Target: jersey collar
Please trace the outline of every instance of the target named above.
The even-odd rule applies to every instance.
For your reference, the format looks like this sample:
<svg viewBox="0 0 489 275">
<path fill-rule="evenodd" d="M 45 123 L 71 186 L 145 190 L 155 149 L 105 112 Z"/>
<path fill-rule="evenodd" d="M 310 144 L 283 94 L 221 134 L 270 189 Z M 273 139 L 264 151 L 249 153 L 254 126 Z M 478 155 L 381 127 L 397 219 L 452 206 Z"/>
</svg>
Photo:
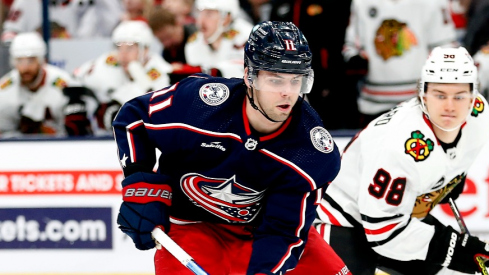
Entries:
<svg viewBox="0 0 489 275">
<path fill-rule="evenodd" d="M 292 115 L 290 115 L 287 119 L 281 126 L 279 129 L 272 133 L 264 136 L 260 136 L 259 139 L 260 142 L 266 141 L 274 138 L 281 134 L 287 128 L 291 121 L 292 117 Z M 242 113 L 245 131 L 249 137 L 252 133 L 250 125 L 248 118 L 246 114 L 246 96 L 245 98 L 242 107 Z"/>
</svg>

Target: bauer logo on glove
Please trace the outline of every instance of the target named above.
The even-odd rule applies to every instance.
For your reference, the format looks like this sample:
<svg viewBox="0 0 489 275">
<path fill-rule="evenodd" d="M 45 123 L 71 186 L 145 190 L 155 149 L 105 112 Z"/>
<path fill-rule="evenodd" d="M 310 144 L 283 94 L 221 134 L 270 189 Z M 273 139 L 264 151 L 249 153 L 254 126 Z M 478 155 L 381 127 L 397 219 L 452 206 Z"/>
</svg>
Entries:
<svg viewBox="0 0 489 275">
<path fill-rule="evenodd" d="M 124 201 L 129 202 L 142 203 L 146 203 L 154 201 L 158 201 L 163 203 L 171 207 L 172 191 L 170 185 L 158 185 L 141 182 L 129 185 L 123 188 Z"/>
</svg>

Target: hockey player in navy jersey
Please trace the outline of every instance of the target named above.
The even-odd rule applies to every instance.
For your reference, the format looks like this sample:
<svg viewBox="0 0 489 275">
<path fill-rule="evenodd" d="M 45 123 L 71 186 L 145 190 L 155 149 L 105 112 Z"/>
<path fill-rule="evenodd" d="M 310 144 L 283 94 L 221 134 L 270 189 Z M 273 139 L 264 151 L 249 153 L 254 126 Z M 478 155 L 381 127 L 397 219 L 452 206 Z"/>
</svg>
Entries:
<svg viewBox="0 0 489 275">
<path fill-rule="evenodd" d="M 326 184 L 334 179 L 340 168 L 339 151 L 317 114 L 302 97 L 310 91 L 313 81 L 313 72 L 311 68 L 311 53 L 304 35 L 291 23 L 267 21 L 254 26 L 245 48 L 245 77 L 228 79 L 199 74 L 185 79 L 170 87 L 138 97 L 124 104 L 113 123 L 119 158 L 125 175 L 123 182 L 123 199 L 118 218 L 119 227 L 132 238 L 137 248 L 143 250 L 156 247 L 150 232 L 159 225 L 210 274 L 349 274 L 348 268 L 312 227 L 316 209 Z M 165 250 L 156 251 L 155 260 L 156 274 L 192 274 Z M 148 194 L 139 191 L 150 189 Z"/>
<path fill-rule="evenodd" d="M 489 139 L 489 113 L 486 99 L 477 92 L 478 72 L 471 57 L 464 48 L 443 48 L 437 47 L 431 53 L 422 70 L 418 97 L 405 102 L 374 120 L 353 139 L 342 154 L 342 166 L 337 178 L 330 184 L 318 210 L 322 222 L 317 229 L 349 267 L 353 274 L 374 274 L 377 264 L 403 274 L 451 274 L 455 271 L 472 274 L 480 269 L 475 257 L 480 256 L 489 259 L 489 245 L 474 236 L 459 233 L 451 227 L 442 224 L 429 213 L 439 203 L 446 203 L 450 197 L 454 199 L 462 192 L 467 172 L 478 154 Z"/>
</svg>

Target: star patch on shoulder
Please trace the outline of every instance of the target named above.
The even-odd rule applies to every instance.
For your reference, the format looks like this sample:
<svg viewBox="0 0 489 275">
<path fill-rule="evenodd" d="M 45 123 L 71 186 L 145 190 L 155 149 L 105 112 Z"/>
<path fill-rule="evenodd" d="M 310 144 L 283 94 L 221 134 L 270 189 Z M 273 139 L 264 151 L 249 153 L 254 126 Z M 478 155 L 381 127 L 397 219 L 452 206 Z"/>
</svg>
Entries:
<svg viewBox="0 0 489 275">
<path fill-rule="evenodd" d="M 484 103 L 480 97 L 476 97 L 471 115 L 474 117 L 478 117 L 477 116 L 484 111 Z"/>
<path fill-rule="evenodd" d="M 209 83 L 202 86 L 199 91 L 200 98 L 208 105 L 212 106 L 216 106 L 221 104 L 229 98 L 229 94 L 230 94 L 229 88 L 225 85 L 221 83 Z"/>
<path fill-rule="evenodd" d="M 428 138 L 429 139 L 424 139 L 424 135 L 419 130 L 411 132 L 411 137 L 406 141 L 405 146 L 405 153 L 413 157 L 416 162 L 425 160 L 429 156 L 431 152 L 434 148 L 434 144 L 432 140 Z"/>
<path fill-rule="evenodd" d="M 334 147 L 334 142 L 332 137 L 328 131 L 322 127 L 318 126 L 310 130 L 310 134 L 311 140 L 315 148 L 324 153 L 329 153 L 333 151 Z"/>
</svg>

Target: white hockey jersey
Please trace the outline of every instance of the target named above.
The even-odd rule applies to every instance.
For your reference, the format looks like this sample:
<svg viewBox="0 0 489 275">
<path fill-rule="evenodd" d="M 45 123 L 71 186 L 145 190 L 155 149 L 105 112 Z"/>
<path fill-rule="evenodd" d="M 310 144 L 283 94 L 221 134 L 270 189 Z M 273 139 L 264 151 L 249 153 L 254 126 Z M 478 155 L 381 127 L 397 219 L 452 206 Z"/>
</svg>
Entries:
<svg viewBox="0 0 489 275">
<path fill-rule="evenodd" d="M 169 78 L 168 73 L 171 72 L 171 65 L 166 62 L 159 54 L 151 53 L 148 62 L 145 64 L 143 69 L 147 80 L 137 81 L 132 81 L 117 61 L 117 55 L 114 51 L 103 55 L 80 66 L 74 73 L 75 77 L 85 86 L 94 92 L 99 102 L 106 103 L 114 100 L 122 104 L 135 97 L 141 95 L 149 90 L 159 90 L 169 85 Z M 150 88 L 145 85 L 148 81 Z"/>
<path fill-rule="evenodd" d="M 480 85 L 479 89 L 480 93 L 487 97 L 489 94 L 489 46 L 486 46 L 482 48 L 473 56 L 474 61 L 476 64 L 478 68 L 479 81 Z"/>
<path fill-rule="evenodd" d="M 27 117 L 35 121 L 43 121 L 43 128 L 49 133 L 53 133 L 59 135 L 65 135 L 63 107 L 68 103 L 68 98 L 63 95 L 62 88 L 69 86 L 78 86 L 78 82 L 73 79 L 70 74 L 57 67 L 47 64 L 43 68 L 46 73 L 40 88 L 35 93 L 20 85 L 20 77 L 17 70 L 12 70 L 0 79 L 0 136 L 16 135 L 20 134 L 18 131 L 21 115 Z"/>
<path fill-rule="evenodd" d="M 366 82 L 361 89 L 358 104 L 361 113 L 373 115 L 389 110 L 397 104 L 416 95 L 416 87 L 420 71 L 428 56 L 429 52 L 433 47 L 450 43 L 456 41 L 456 35 L 454 25 L 449 13 L 447 0 L 353 0 L 352 5 L 350 23 L 346 30 L 345 45 L 343 52 L 346 61 L 356 55 L 367 55 L 369 62 L 368 72 Z"/>
<path fill-rule="evenodd" d="M 478 154 L 489 139 L 489 111 L 486 99 L 481 95 L 477 96 L 471 115 L 462 129 L 460 138 L 456 146 L 444 151 L 433 132 L 428 120 L 424 115 L 416 98 L 405 102 L 371 122 L 364 130 L 359 133 L 345 149 L 342 155 L 342 166 L 336 179 L 329 185 L 318 209 L 318 215 L 324 223 L 347 227 L 363 227 L 367 240 L 376 252 L 386 257 L 402 261 L 415 260 L 425 260 L 430 242 L 434 234 L 434 227 L 421 221 L 438 202 L 464 177 Z"/>
<path fill-rule="evenodd" d="M 243 77 L 244 73 L 244 47 L 246 43 L 253 26 L 248 22 L 240 18 L 236 18 L 233 22 L 230 29 L 223 34 L 223 38 L 218 49 L 213 50 L 205 41 L 202 32 L 195 32 L 188 40 L 185 46 L 185 55 L 187 63 L 192 66 L 200 66 L 206 69 L 216 68 L 221 72 L 222 76 L 227 78 L 234 77 Z"/>
<path fill-rule="evenodd" d="M 113 0 L 55 0 L 49 2 L 49 16 L 54 32 L 53 37 L 64 38 L 110 37 L 112 31 L 120 21 L 120 16 L 123 10 L 120 2 Z M 16 33 L 32 31 L 42 28 L 42 0 L 15 0 L 10 8 L 9 15 L 3 25 L 2 41 L 10 41 Z"/>
</svg>

